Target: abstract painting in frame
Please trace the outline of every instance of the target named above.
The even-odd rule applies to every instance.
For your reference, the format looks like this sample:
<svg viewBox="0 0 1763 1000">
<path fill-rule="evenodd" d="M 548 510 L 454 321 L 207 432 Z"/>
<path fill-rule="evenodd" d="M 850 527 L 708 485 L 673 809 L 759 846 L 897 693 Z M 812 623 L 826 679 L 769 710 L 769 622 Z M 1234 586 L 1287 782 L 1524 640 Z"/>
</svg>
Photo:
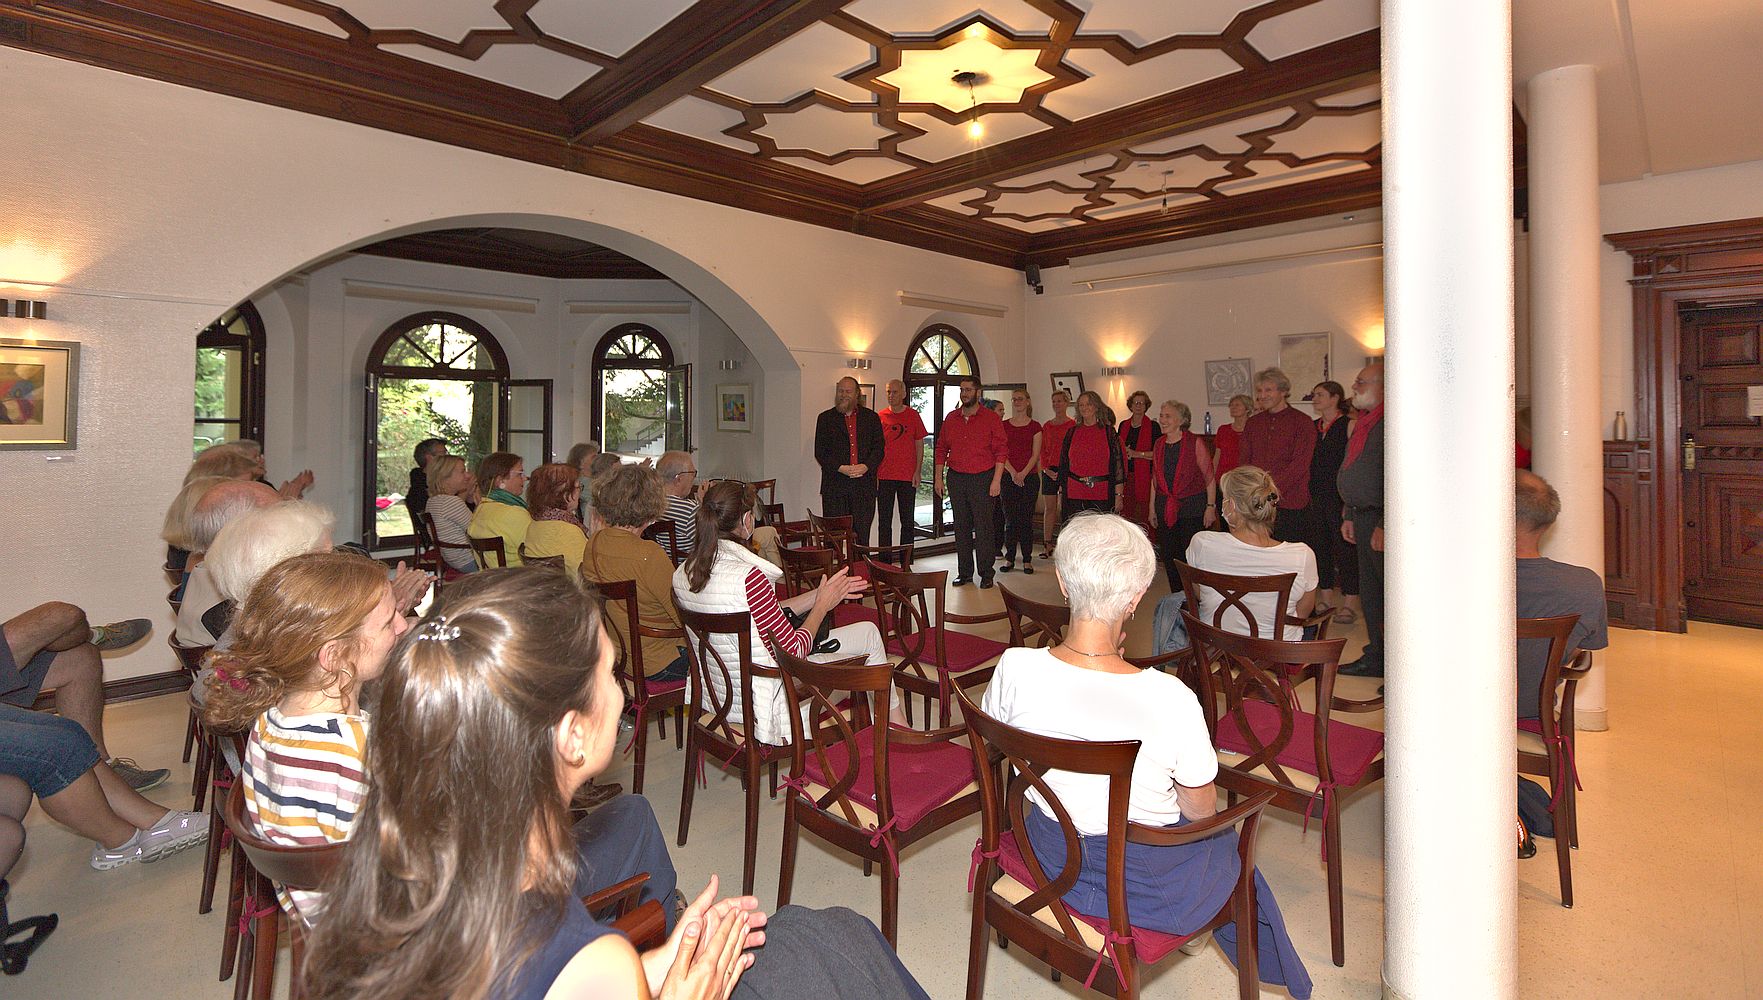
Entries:
<svg viewBox="0 0 1763 1000">
<path fill-rule="evenodd" d="M 724 384 L 716 386 L 716 402 L 717 430 L 724 431 L 751 432 L 753 425 L 753 403 L 751 386 L 747 384 Z"/>
<path fill-rule="evenodd" d="M 1247 358 L 1231 358 L 1204 362 L 1207 406 L 1225 406 L 1235 395 L 1251 395 L 1252 361 Z"/>
<path fill-rule="evenodd" d="M 77 416 L 80 344 L 70 342 L 0 338 L 0 450 L 74 450 L 77 446 Z"/>
</svg>

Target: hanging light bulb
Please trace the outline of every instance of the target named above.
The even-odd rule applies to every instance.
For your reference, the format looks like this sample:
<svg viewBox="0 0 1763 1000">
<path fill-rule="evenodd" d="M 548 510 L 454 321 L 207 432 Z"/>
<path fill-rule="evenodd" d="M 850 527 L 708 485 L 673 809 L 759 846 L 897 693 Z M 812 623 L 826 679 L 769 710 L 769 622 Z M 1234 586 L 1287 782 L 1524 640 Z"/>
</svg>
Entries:
<svg viewBox="0 0 1763 1000">
<path fill-rule="evenodd" d="M 981 122 L 974 90 L 976 84 L 985 82 L 987 78 L 981 73 L 970 71 L 957 71 L 952 78 L 952 82 L 959 86 L 965 86 L 968 91 L 970 101 L 969 120 L 966 131 L 969 138 L 976 141 L 982 138 L 985 132 L 983 123 Z"/>
<path fill-rule="evenodd" d="M 970 139 L 977 140 L 984 137 L 984 124 L 976 118 L 968 123 L 967 128 L 967 133 Z"/>
</svg>

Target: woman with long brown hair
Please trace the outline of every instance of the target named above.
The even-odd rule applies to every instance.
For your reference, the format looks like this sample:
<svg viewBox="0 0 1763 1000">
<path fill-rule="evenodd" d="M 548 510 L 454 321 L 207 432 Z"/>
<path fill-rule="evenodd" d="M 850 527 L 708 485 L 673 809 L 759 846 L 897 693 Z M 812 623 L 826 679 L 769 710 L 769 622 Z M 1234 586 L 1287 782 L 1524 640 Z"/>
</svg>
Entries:
<svg viewBox="0 0 1763 1000">
<path fill-rule="evenodd" d="M 576 893 L 578 864 L 566 807 L 574 791 L 609 765 L 616 747 L 622 700 L 611 672 L 618 648 L 605 632 L 599 599 L 566 574 L 494 570 L 461 581 L 446 590 L 439 607 L 396 646 L 383 677 L 368 760 L 372 783 L 306 956 L 305 983 L 308 996 L 522 1000 L 571 997 L 700 999 L 733 997 L 755 962 L 792 988 L 774 996 L 922 997 L 872 927 L 847 911 L 806 911 L 791 907 L 768 919 L 751 896 L 716 901 L 714 876 L 661 947 L 639 955 L 623 937 L 588 914 Z M 840 983 L 745 951 L 807 924 L 848 935 L 849 958 Z"/>
<path fill-rule="evenodd" d="M 1106 513 L 1116 512 L 1120 507 L 1119 487 L 1125 479 L 1125 462 L 1124 449 L 1111 424 L 1112 414 L 1095 391 L 1089 390 L 1080 394 L 1077 404 L 1078 422 L 1066 436 L 1060 459 L 1061 507 L 1062 524 L 1081 513 L 1091 511 Z"/>
</svg>

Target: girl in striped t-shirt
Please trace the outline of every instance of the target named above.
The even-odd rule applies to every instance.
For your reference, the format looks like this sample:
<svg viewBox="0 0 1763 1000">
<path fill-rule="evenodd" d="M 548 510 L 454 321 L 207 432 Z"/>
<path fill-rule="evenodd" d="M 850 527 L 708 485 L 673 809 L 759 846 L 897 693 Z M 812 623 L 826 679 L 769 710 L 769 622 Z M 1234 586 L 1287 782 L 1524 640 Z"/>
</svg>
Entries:
<svg viewBox="0 0 1763 1000">
<path fill-rule="evenodd" d="M 208 723 L 221 731 L 250 730 L 241 775 L 247 816 L 265 840 L 298 847 L 346 841 L 366 790 L 364 766 L 368 720 L 359 712 L 359 687 L 380 674 L 393 643 L 408 628 L 396 608 L 383 565 L 352 554 L 325 552 L 296 556 L 274 566 L 254 586 L 232 625 L 236 641 L 216 659 L 206 706 Z M 283 902 L 310 919 L 321 894 L 297 891 L 283 895 Z"/>
</svg>

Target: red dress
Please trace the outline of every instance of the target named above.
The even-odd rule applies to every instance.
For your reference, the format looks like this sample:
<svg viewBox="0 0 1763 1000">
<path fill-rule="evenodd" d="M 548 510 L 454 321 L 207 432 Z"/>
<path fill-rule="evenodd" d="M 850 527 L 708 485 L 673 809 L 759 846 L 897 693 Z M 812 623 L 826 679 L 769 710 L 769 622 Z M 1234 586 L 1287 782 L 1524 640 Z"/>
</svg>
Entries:
<svg viewBox="0 0 1763 1000">
<path fill-rule="evenodd" d="M 1226 423 L 1219 427 L 1214 436 L 1217 455 L 1215 465 L 1217 476 L 1221 477 L 1226 472 L 1236 467 L 1240 460 L 1240 434 L 1231 423 Z"/>
<path fill-rule="evenodd" d="M 1150 525 L 1150 505 L 1153 491 L 1152 482 L 1152 461 L 1129 457 L 1123 499 L 1122 516 L 1140 525 Z M 1118 432 L 1123 448 L 1129 451 L 1152 452 L 1161 436 L 1160 428 L 1147 416 L 1135 430 L 1129 417 L 1120 424 Z"/>
</svg>

